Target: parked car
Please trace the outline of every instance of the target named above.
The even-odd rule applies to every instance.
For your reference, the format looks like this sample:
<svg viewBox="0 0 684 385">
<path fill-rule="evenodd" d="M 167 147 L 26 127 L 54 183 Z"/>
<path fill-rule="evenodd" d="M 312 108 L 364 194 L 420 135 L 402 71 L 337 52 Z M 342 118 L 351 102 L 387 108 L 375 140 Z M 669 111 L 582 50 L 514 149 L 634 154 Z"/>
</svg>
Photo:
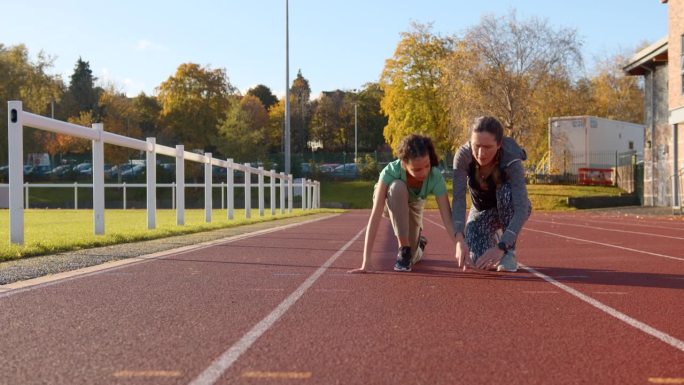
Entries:
<svg viewBox="0 0 684 385">
<path fill-rule="evenodd" d="M 54 177 L 59 177 L 67 175 L 71 173 L 72 171 L 72 166 L 68 165 L 62 165 L 55 167 L 51 170 L 48 173 L 49 176 Z"/>
<path fill-rule="evenodd" d="M 47 175 L 51 171 L 50 166 L 44 165 L 38 165 L 36 166 L 30 166 L 30 167 L 27 172 L 26 165 L 25 168 L 25 175 L 31 176 L 35 178 L 36 177 L 42 177 Z"/>
<path fill-rule="evenodd" d="M 333 177 L 347 179 L 356 179 L 358 176 L 358 169 L 356 163 L 345 163 L 347 164 L 342 164 L 334 168 L 331 174 Z"/>
<path fill-rule="evenodd" d="M 123 179 L 131 179 L 139 176 L 144 174 L 145 172 L 145 166 L 140 164 L 134 164 L 134 165 L 126 170 L 121 172 L 121 175 Z"/>
<path fill-rule="evenodd" d="M 89 175 L 93 174 L 92 173 L 92 164 L 88 162 L 84 162 L 74 166 L 73 171 L 78 174 Z"/>
<path fill-rule="evenodd" d="M 128 164 L 113 165 L 109 170 L 105 171 L 105 177 L 115 179 L 119 177 L 119 175 L 133 167 L 133 164 L 126 163 Z"/>
</svg>

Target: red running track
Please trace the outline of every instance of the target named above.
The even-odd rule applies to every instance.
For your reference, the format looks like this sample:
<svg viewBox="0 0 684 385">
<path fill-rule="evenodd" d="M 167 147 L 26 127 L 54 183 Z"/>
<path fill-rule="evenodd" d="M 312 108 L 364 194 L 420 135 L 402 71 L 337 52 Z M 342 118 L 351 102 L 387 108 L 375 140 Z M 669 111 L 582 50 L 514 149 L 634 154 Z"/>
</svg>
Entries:
<svg viewBox="0 0 684 385">
<path fill-rule="evenodd" d="M 519 259 L 527 268 L 517 273 L 463 272 L 454 266 L 452 247 L 446 239 L 437 212 L 426 213 L 424 234 L 430 238 L 426 257 L 410 274 L 391 271 L 396 247 L 389 223 L 380 228 L 375 257 L 376 274 L 350 275 L 346 271 L 359 265 L 368 210 L 354 212 L 213 246 L 0 295 L 0 357 L 0 384 L 494 384 L 623 384 L 684 383 L 684 242 L 684 222 L 579 213 L 564 214 L 534 213 L 521 235 L 518 250 Z"/>
</svg>

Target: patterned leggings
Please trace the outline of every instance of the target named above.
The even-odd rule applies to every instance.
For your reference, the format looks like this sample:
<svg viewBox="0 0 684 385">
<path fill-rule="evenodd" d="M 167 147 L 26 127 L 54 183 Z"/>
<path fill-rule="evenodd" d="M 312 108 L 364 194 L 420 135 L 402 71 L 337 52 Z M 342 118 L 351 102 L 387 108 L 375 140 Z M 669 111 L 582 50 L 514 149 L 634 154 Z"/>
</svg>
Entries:
<svg viewBox="0 0 684 385">
<path fill-rule="evenodd" d="M 510 184 L 504 183 L 496 192 L 497 206 L 483 211 L 478 211 L 475 207 L 471 206 L 466 225 L 465 240 L 470 250 L 470 254 L 471 258 L 474 262 L 491 247 L 495 246 L 500 235 L 499 230 L 504 231 L 508 226 L 513 216 L 514 212 L 512 201 L 512 192 Z M 514 250 L 516 245 L 512 245 L 509 249 Z"/>
</svg>

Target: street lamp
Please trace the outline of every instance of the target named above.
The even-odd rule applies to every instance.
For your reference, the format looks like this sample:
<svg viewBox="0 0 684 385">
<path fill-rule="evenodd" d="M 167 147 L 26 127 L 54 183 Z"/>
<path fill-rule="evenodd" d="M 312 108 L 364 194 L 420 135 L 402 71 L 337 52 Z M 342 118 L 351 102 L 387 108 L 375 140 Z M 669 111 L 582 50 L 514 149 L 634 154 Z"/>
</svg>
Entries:
<svg viewBox="0 0 684 385">
<path fill-rule="evenodd" d="M 354 103 L 354 118 L 355 138 L 355 145 L 354 150 L 355 148 L 354 155 L 355 153 L 354 160 L 356 162 L 358 161 L 357 146 L 357 103 Z"/>
<path fill-rule="evenodd" d="M 284 150 L 285 174 L 289 175 L 291 170 L 290 165 L 290 114 L 289 91 L 289 7 L 288 0 L 286 0 L 286 66 L 285 109 L 285 132 L 284 143 L 285 141 Z"/>
</svg>

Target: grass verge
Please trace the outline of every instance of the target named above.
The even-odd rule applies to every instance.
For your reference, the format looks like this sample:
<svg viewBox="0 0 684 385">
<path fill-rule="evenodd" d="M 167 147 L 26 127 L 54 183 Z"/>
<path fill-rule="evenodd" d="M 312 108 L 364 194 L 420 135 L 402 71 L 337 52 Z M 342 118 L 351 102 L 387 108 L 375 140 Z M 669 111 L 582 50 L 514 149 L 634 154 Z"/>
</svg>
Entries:
<svg viewBox="0 0 684 385">
<path fill-rule="evenodd" d="M 527 186 L 530 200 L 535 211 L 554 210 L 576 210 L 568 206 L 566 198 L 571 197 L 580 197 L 618 195 L 623 191 L 616 187 L 595 186 L 558 185 L 531 184 Z M 360 209 L 370 209 L 372 205 L 372 194 L 375 181 L 355 181 L 351 182 L 322 182 L 321 200 L 324 205 L 334 202 L 344 207 Z M 434 199 L 430 198 L 426 203 L 426 208 L 437 208 Z M 449 197 L 451 199 L 452 190 L 450 181 L 448 181 Z"/>
<path fill-rule="evenodd" d="M 54 253 L 165 237 L 238 226 L 260 222 L 324 212 L 332 212 L 336 210 L 308 210 L 294 209 L 291 214 L 277 214 L 271 217 L 270 212 L 260 218 L 258 210 L 251 210 L 251 219 L 245 219 L 245 210 L 235 210 L 234 220 L 227 220 L 225 210 L 213 210 L 211 223 L 204 223 L 204 209 L 185 210 L 185 226 L 176 226 L 175 210 L 158 210 L 156 230 L 147 230 L 146 210 L 117 210 L 113 209 L 105 211 L 105 235 L 93 235 L 93 210 L 30 209 L 25 211 L 25 246 L 9 245 L 9 210 L 2 210 L 0 217 L 0 239 L 7 240 L 0 243 L 0 261 L 32 256 L 54 254 Z"/>
</svg>

